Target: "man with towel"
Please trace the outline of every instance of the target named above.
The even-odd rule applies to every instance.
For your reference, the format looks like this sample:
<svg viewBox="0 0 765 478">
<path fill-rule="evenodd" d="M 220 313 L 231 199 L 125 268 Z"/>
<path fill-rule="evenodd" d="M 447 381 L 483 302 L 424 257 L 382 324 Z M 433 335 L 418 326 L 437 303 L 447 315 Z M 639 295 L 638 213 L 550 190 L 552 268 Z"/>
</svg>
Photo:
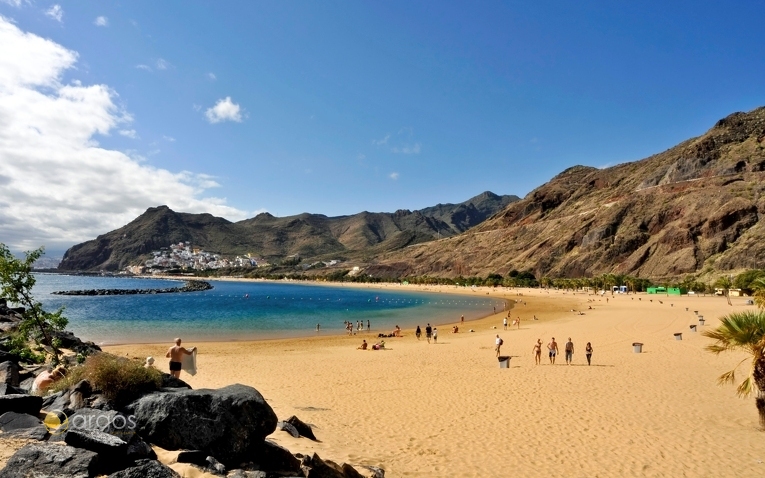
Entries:
<svg viewBox="0 0 765 478">
<path fill-rule="evenodd" d="M 168 350 L 166 357 L 170 359 L 169 366 L 171 375 L 179 379 L 182 366 L 183 355 L 191 355 L 196 350 L 196 346 L 189 350 L 181 346 L 181 338 L 175 338 L 175 345 Z"/>
</svg>

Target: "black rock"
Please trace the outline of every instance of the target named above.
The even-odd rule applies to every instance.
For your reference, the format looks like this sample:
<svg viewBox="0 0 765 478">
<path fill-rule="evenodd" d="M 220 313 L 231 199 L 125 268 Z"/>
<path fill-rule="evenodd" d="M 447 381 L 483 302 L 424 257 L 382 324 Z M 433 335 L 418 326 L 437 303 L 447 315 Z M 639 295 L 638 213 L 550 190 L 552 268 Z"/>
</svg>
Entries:
<svg viewBox="0 0 765 478">
<path fill-rule="evenodd" d="M 35 416 L 13 412 L 7 412 L 0 416 L 0 428 L 6 436 L 12 436 L 18 438 L 29 438 L 37 440 L 44 440 L 48 434 L 47 430 L 43 423 Z"/>
<path fill-rule="evenodd" d="M 127 443 L 121 439 L 108 433 L 96 430 L 69 429 L 65 435 L 65 443 L 76 448 L 81 448 L 95 452 L 102 458 L 110 460 L 121 460 L 126 457 L 127 447 Z"/>
<path fill-rule="evenodd" d="M 96 431 L 106 433 L 127 443 L 125 454 L 128 460 L 147 459 L 156 459 L 156 455 L 152 448 L 136 432 L 137 425 L 134 418 L 112 410 L 101 410 L 86 408 L 77 409 L 69 418 L 69 431 L 67 437 L 71 431 Z"/>
<path fill-rule="evenodd" d="M 19 386 L 19 369 L 18 364 L 12 361 L 8 360 L 0 363 L 0 383 L 7 384 L 13 386 Z"/>
<path fill-rule="evenodd" d="M 296 474 L 300 472 L 301 468 L 301 461 L 289 452 L 290 451 L 268 440 L 266 440 L 263 444 L 251 457 L 259 469 L 271 472 L 276 472 L 285 475 Z"/>
<path fill-rule="evenodd" d="M 166 373 L 162 373 L 162 379 L 161 388 L 181 388 L 192 389 L 192 387 L 184 381 L 171 375 Z"/>
<path fill-rule="evenodd" d="M 4 383 L 0 383 L 0 396 L 19 394 L 28 394 L 25 390 L 20 387 L 15 387 Z"/>
<path fill-rule="evenodd" d="M 0 415 L 10 411 L 20 413 L 24 413 L 32 415 L 38 415 L 41 409 L 42 403 L 42 397 L 22 394 L 14 394 L 10 395 L 0 396 Z"/>
<path fill-rule="evenodd" d="M 285 421 L 293 426 L 297 430 L 300 435 L 308 438 L 315 441 L 318 441 L 313 432 L 311 426 L 305 423 L 295 416 L 294 415 Z"/>
<path fill-rule="evenodd" d="M 23 392 L 21 393 L 29 393 L 31 390 L 34 383 L 35 377 L 25 379 L 21 380 L 19 387 Z"/>
<path fill-rule="evenodd" d="M 64 390 L 42 398 L 43 400 L 42 409 L 48 411 L 52 411 L 56 410 L 61 411 L 68 415 L 72 415 L 74 411 L 70 405 L 70 390 Z"/>
<path fill-rule="evenodd" d="M 209 455 L 206 459 L 206 465 L 205 469 L 210 472 L 216 474 L 220 475 L 225 476 L 226 472 L 226 467 L 215 459 L 215 458 Z"/>
<path fill-rule="evenodd" d="M 253 471 L 247 470 L 237 469 L 229 472 L 226 478 L 268 478 L 268 474 L 264 471 Z"/>
<path fill-rule="evenodd" d="M 144 459 L 136 461 L 136 465 L 111 474 L 107 478 L 180 478 L 179 474 L 165 465 L 155 460 Z"/>
<path fill-rule="evenodd" d="M 138 425 L 137 432 L 148 441 L 169 450 L 201 450 L 215 457 L 228 466 L 245 461 L 249 454 L 263 444 L 265 437 L 275 431 L 277 419 L 276 415 L 259 392 L 252 387 L 238 384 L 215 390 L 202 389 L 198 390 L 177 389 L 171 393 L 156 392 L 142 397 L 128 406 L 127 411 L 135 415 Z"/>
<path fill-rule="evenodd" d="M 87 478 L 96 476 L 98 458 L 96 453 L 68 446 L 46 443 L 30 443 L 18 450 L 8 461 L 4 469 L 0 470 L 0 478 L 27 478 L 32 477 L 61 478 Z"/>
<path fill-rule="evenodd" d="M 288 433 L 294 437 L 294 438 L 298 438 L 300 437 L 300 433 L 298 431 L 294 426 L 289 423 L 283 421 L 279 421 L 277 424 L 277 428 Z"/>
<path fill-rule="evenodd" d="M 310 458 L 307 463 L 302 466 L 303 475 L 307 478 L 347 478 L 343 467 L 329 460 L 322 460 L 315 452 Z M 359 477 L 363 476 L 357 473 Z"/>
<path fill-rule="evenodd" d="M 176 459 L 177 462 L 182 463 L 188 463 L 204 467 L 207 463 L 207 459 L 208 455 L 206 452 L 199 450 L 184 450 L 179 453 Z"/>
<path fill-rule="evenodd" d="M 53 339 L 59 339 L 62 348 L 68 349 L 84 355 L 88 355 L 102 351 L 100 347 L 92 342 L 84 342 L 73 334 L 72 332 L 66 331 L 52 331 L 51 335 Z"/>
<path fill-rule="evenodd" d="M 20 357 L 14 354 L 12 354 L 6 351 L 0 350 L 0 362 L 4 362 L 9 361 L 16 363 L 18 363 L 20 359 Z"/>
</svg>

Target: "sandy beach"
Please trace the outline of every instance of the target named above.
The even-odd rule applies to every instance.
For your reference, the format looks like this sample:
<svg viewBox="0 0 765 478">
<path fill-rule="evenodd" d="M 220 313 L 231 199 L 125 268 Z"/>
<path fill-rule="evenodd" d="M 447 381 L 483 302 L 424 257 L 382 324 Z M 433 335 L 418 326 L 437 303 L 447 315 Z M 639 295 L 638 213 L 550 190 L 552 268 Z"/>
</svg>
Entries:
<svg viewBox="0 0 765 478">
<path fill-rule="evenodd" d="M 745 357 L 734 354 L 716 357 L 702 350 L 710 341 L 688 327 L 698 323 L 694 310 L 705 317 L 710 328 L 722 314 L 748 309 L 744 298 L 734 298 L 732 307 L 721 297 L 677 297 L 637 295 L 595 296 L 558 291 L 490 291 L 490 295 L 519 301 L 510 314 L 522 318 L 520 329 L 502 330 L 502 313 L 463 325 L 459 334 L 452 334 L 450 325 L 440 325 L 438 345 L 417 340 L 412 330 L 406 330 L 403 338 L 388 338 L 385 351 L 357 351 L 362 339 L 374 344 L 378 331 L 364 332 L 352 337 L 336 335 L 310 338 L 251 342 L 183 344 L 199 347 L 197 376 L 182 375 L 194 388 L 214 388 L 237 382 L 253 386 L 263 394 L 282 420 L 293 414 L 314 425 L 319 444 L 278 431 L 269 438 L 295 452 L 313 452 L 335 461 L 382 466 L 389 476 L 420 476 L 759 476 L 765 473 L 765 434 L 759 430 L 754 400 L 736 398 L 733 386 L 717 387 L 715 378 Z M 541 366 L 534 365 L 532 346 L 541 337 L 544 348 L 553 336 L 561 349 L 569 336 L 576 346 L 572 366 L 566 366 L 561 353 L 555 366 L 549 365 L 545 347 Z M 106 351 L 129 357 L 163 356 L 170 343 L 111 346 Z M 501 354 L 512 356 L 509 369 L 500 369 L 493 348 L 497 332 L 504 340 Z M 592 366 L 587 366 L 583 349 L 589 340 L 594 349 Z M 632 342 L 644 342 L 643 354 L 633 353 Z M 447 293 L 454 288 L 427 287 Z M 682 342 L 674 338 L 681 331 Z M 473 292 L 485 295 L 488 289 Z"/>
</svg>

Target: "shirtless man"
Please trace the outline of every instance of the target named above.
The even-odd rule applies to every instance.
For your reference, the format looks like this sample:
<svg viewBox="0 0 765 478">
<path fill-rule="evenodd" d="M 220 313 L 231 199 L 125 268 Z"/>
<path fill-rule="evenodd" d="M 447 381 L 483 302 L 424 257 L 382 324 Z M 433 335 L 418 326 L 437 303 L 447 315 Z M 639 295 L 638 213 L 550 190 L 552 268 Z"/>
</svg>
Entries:
<svg viewBox="0 0 765 478">
<path fill-rule="evenodd" d="M 549 351 L 549 354 L 550 364 L 553 365 L 555 364 L 555 359 L 558 352 L 558 345 L 554 337 L 550 340 L 552 341 L 546 345 Z"/>
<path fill-rule="evenodd" d="M 571 366 L 571 363 L 574 351 L 574 345 L 569 336 L 568 341 L 565 345 L 565 359 L 567 364 Z"/>
<path fill-rule="evenodd" d="M 175 338 L 175 346 L 171 347 L 166 354 L 166 358 L 170 358 L 169 366 L 171 375 L 179 379 L 182 365 L 181 361 L 183 354 L 190 355 L 197 347 L 193 347 L 190 351 L 181 346 L 181 338 Z"/>
</svg>

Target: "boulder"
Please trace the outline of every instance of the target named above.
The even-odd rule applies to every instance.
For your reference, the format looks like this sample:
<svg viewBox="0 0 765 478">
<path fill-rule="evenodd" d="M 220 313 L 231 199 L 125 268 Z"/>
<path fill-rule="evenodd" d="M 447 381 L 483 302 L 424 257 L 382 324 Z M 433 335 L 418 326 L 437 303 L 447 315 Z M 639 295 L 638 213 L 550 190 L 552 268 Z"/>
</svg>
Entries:
<svg viewBox="0 0 765 478">
<path fill-rule="evenodd" d="M 66 432 L 64 440 L 67 445 L 92 451 L 98 454 L 100 459 L 111 461 L 123 461 L 126 459 L 127 443 L 121 439 L 108 433 L 93 429 L 89 430 L 77 429 L 71 429 Z"/>
<path fill-rule="evenodd" d="M 20 385 L 19 376 L 19 369 L 18 364 L 12 361 L 8 360 L 0 363 L 0 383 L 10 385 L 16 387 Z"/>
<path fill-rule="evenodd" d="M 98 458 L 96 453 L 90 451 L 62 445 L 49 443 L 30 443 L 18 450 L 8 461 L 5 467 L 0 472 L 0 478 L 22 478 L 35 477 L 58 478 L 88 478 L 96 475 L 96 470 Z"/>
<path fill-rule="evenodd" d="M 48 411 L 58 410 L 63 412 L 68 415 L 72 415 L 74 411 L 70 405 L 70 390 L 64 390 L 47 396 L 43 398 L 42 409 Z"/>
<path fill-rule="evenodd" d="M 171 375 L 166 373 L 162 373 L 162 382 L 160 388 L 182 388 L 191 389 L 192 387 L 184 381 Z"/>
<path fill-rule="evenodd" d="M 301 469 L 301 461 L 289 452 L 290 451 L 268 440 L 266 440 L 263 444 L 251 457 L 256 464 L 258 469 L 277 473 L 286 476 L 296 475 L 300 473 Z"/>
<path fill-rule="evenodd" d="M 311 426 L 302 421 L 294 415 L 285 421 L 296 429 L 301 436 L 308 438 L 315 441 L 318 441 L 313 432 Z"/>
<path fill-rule="evenodd" d="M 268 474 L 263 471 L 255 471 L 236 469 L 229 472 L 226 478 L 268 478 Z"/>
<path fill-rule="evenodd" d="M 7 412 L 0 416 L 0 430 L 7 436 L 12 436 L 16 438 L 28 438 L 40 441 L 45 439 L 48 434 L 47 430 L 43 423 L 35 416 L 13 412 Z"/>
<path fill-rule="evenodd" d="M 117 438 L 127 444 L 125 454 L 128 460 L 147 459 L 156 459 L 156 455 L 151 446 L 142 439 L 136 431 L 136 423 L 134 418 L 115 411 L 82 408 L 77 410 L 69 418 L 69 429 L 64 440 L 68 440 L 68 435 L 73 431 L 96 431 L 105 433 Z"/>
<path fill-rule="evenodd" d="M 0 396 L 19 394 L 26 394 L 26 391 L 19 387 L 15 387 L 4 383 L 0 383 Z"/>
<path fill-rule="evenodd" d="M 20 413 L 24 413 L 32 415 L 38 415 L 42 406 L 42 397 L 22 394 L 12 394 L 8 395 L 0 396 L 0 415 L 10 411 Z"/>
<path fill-rule="evenodd" d="M 176 459 L 177 463 L 188 463 L 200 466 L 206 466 L 207 462 L 207 453 L 199 450 L 184 450 L 179 453 Z"/>
<path fill-rule="evenodd" d="M 136 461 L 136 465 L 111 474 L 107 478 L 180 478 L 179 474 L 165 465 L 155 460 L 144 459 Z"/>
<path fill-rule="evenodd" d="M 0 362 L 4 362 L 9 361 L 16 363 L 20 362 L 19 361 L 19 357 L 6 351 L 0 350 Z"/>
<path fill-rule="evenodd" d="M 252 451 L 262 446 L 266 436 L 276 430 L 277 417 L 260 393 L 252 387 L 236 384 L 215 390 L 202 389 L 198 390 L 177 389 L 173 392 L 156 392 L 143 396 L 129 405 L 126 410 L 135 416 L 137 423 L 137 431 L 146 440 L 168 450 L 186 449 L 203 451 L 215 457 L 228 466 L 245 461 Z"/>
<path fill-rule="evenodd" d="M 83 342 L 71 332 L 67 331 L 52 331 L 51 334 L 53 339 L 59 339 L 61 344 L 60 348 L 65 348 L 84 355 L 88 355 L 102 351 L 100 347 L 92 342 Z"/>
<path fill-rule="evenodd" d="M 304 460 L 302 468 L 303 473 L 306 478 L 364 478 L 356 469 L 347 464 L 339 465 L 329 460 L 322 460 L 315 452 L 308 460 Z"/>
<path fill-rule="evenodd" d="M 300 433 L 298 431 L 294 426 L 289 423 L 283 421 L 279 421 L 277 424 L 277 428 L 288 433 L 294 437 L 294 438 L 298 438 L 300 437 Z"/>
<path fill-rule="evenodd" d="M 31 377 L 23 380 L 21 380 L 19 387 L 20 389 L 24 391 L 24 393 L 30 393 L 31 390 L 34 383 L 35 378 Z"/>
</svg>

